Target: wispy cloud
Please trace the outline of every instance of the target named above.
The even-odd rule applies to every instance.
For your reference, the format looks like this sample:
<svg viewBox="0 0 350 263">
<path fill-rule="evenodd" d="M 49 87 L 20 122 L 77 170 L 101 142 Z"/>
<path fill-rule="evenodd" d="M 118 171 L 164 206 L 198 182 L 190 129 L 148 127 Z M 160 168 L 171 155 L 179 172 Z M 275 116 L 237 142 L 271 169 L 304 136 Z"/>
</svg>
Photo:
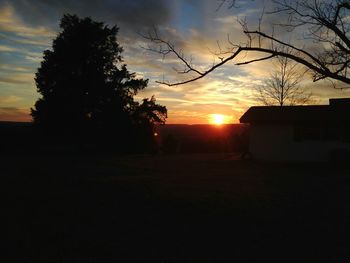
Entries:
<svg viewBox="0 0 350 263">
<path fill-rule="evenodd" d="M 17 96 L 11 95 L 8 96 L 0 96 L 0 103 L 1 105 L 12 104 L 18 102 L 22 100 L 23 99 Z"/>
<path fill-rule="evenodd" d="M 27 122 L 31 121 L 31 117 L 29 113 L 29 109 L 13 107 L 0 107 L 0 121 L 10 121 Z"/>
<path fill-rule="evenodd" d="M 17 52 L 18 50 L 19 49 L 10 46 L 0 45 L 0 52 Z"/>
<path fill-rule="evenodd" d="M 0 70 L 4 72 L 6 71 L 9 72 L 29 72 L 31 73 L 35 70 L 31 67 L 25 66 L 19 66 L 11 64 L 0 64 Z"/>
<path fill-rule="evenodd" d="M 27 85 L 30 84 L 31 86 L 34 81 L 33 74 L 27 73 L 17 73 L 15 74 L 10 74 L 7 76 L 0 75 L 0 82 L 14 84 L 22 84 Z"/>
<path fill-rule="evenodd" d="M 0 10 L 0 31 L 5 32 L 9 32 L 17 34 L 19 36 L 30 38 L 39 37 L 51 37 L 53 36 L 55 32 L 43 26 L 32 27 L 25 24 L 15 15 L 15 11 L 13 7 L 9 4 L 5 4 Z"/>
</svg>

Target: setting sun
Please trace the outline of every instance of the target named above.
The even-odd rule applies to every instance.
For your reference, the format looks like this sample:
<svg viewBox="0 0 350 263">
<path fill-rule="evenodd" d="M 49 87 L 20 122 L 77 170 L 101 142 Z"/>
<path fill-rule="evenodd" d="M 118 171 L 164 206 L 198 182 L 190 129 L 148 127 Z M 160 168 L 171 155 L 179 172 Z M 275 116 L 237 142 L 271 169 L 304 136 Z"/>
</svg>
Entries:
<svg viewBox="0 0 350 263">
<path fill-rule="evenodd" d="M 225 117 L 224 115 L 220 114 L 211 114 L 211 123 L 216 125 L 220 125 L 224 123 Z"/>
</svg>

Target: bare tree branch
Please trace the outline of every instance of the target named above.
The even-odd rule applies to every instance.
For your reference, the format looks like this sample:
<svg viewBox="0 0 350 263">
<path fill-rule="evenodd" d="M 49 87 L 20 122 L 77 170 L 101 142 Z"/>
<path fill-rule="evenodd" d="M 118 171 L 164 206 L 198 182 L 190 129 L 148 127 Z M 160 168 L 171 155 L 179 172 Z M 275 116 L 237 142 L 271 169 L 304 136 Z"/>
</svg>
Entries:
<svg viewBox="0 0 350 263">
<path fill-rule="evenodd" d="M 263 58 L 255 59 L 248 61 L 236 63 L 236 65 L 245 65 L 250 64 L 252 63 L 261 61 L 270 59 L 276 56 L 276 55 L 273 54 L 269 56 Z"/>
<path fill-rule="evenodd" d="M 161 38 L 155 30 L 144 37 L 159 47 L 150 47 L 149 50 L 156 52 L 164 56 L 173 55 L 184 65 L 184 70 L 177 72 L 184 74 L 192 73 L 187 80 L 179 81 L 172 83 L 165 81 L 158 81 L 158 83 L 164 84 L 170 86 L 180 85 L 195 81 L 204 77 L 213 71 L 231 61 L 235 61 L 240 54 L 246 54 L 252 52 L 262 53 L 263 57 L 241 62 L 236 62 L 235 65 L 244 65 L 259 62 L 265 60 L 282 57 L 300 64 L 313 73 L 313 81 L 318 81 L 324 79 L 329 79 L 341 82 L 345 84 L 350 84 L 350 79 L 348 75 L 348 70 L 350 66 L 350 21 L 349 17 L 350 9 L 350 0 L 336 0 L 332 1 L 322 0 L 298 0 L 294 1 L 286 0 L 272 0 L 276 6 L 275 10 L 265 13 L 270 15 L 283 14 L 287 17 L 287 23 L 281 23 L 277 25 L 271 25 L 272 31 L 272 35 L 262 31 L 262 27 L 264 12 L 260 16 L 256 30 L 249 30 L 247 18 L 238 20 L 247 39 L 246 44 L 235 44 L 228 36 L 227 41 L 231 48 L 223 50 L 218 42 L 219 52 L 215 54 L 219 56 L 220 61 L 210 66 L 205 70 L 200 70 L 192 63 L 192 59 L 188 59 L 181 50 L 176 49 L 174 44 Z M 275 33 L 275 26 L 283 27 L 290 33 L 301 27 L 303 28 L 304 45 L 301 47 L 294 43 L 286 42 Z M 235 1 L 220 0 L 219 8 L 227 3 L 231 8 L 235 6 Z M 311 39 L 311 44 L 317 44 L 319 48 L 308 48 Z M 286 48 L 294 52 L 285 52 Z"/>
</svg>

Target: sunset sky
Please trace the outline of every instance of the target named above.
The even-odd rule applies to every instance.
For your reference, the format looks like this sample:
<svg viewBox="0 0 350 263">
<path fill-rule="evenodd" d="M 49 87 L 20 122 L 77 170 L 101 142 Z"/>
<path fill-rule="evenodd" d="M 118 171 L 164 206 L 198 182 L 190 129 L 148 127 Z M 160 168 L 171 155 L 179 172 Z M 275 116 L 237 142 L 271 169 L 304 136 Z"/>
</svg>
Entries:
<svg viewBox="0 0 350 263">
<path fill-rule="evenodd" d="M 95 20 L 104 22 L 111 26 L 116 25 L 120 28 L 118 41 L 124 48 L 124 59 L 130 71 L 135 71 L 139 76 L 150 79 L 149 85 L 144 92 L 138 94 L 137 100 L 154 95 L 159 103 L 167 106 L 169 117 L 167 123 L 177 123 L 196 124 L 212 122 L 213 114 L 221 114 L 225 116 L 224 123 L 237 123 L 238 119 L 249 107 L 257 104 L 254 92 L 254 87 L 261 84 L 268 77 L 272 67 L 271 60 L 246 66 L 236 66 L 230 63 L 218 69 L 206 78 L 183 86 L 169 87 L 157 84 L 155 80 L 180 80 L 187 77 L 178 75 L 172 68 L 181 68 L 174 57 L 164 58 L 143 48 L 150 44 L 138 33 L 144 33 L 155 25 L 166 39 L 172 40 L 188 57 L 192 56 L 194 64 L 203 69 L 207 68 L 220 59 L 212 53 L 218 49 L 218 40 L 221 47 L 227 46 L 227 37 L 238 43 L 245 41 L 241 28 L 237 22 L 237 18 L 246 17 L 254 26 L 264 5 L 269 9 L 269 1 L 238 1 L 237 8 L 229 9 L 225 6 L 217 10 L 219 1 L 213 0 L 98 0 L 0 0 L 0 120 L 23 121 L 30 121 L 29 112 L 39 95 L 36 91 L 34 75 L 42 59 L 42 52 L 51 47 L 52 41 L 59 31 L 59 21 L 64 13 L 76 14 L 82 17 L 89 16 Z M 334 90 L 326 81 L 314 84 L 306 79 L 302 84 L 312 92 L 315 104 L 327 104 L 329 97 L 350 97 L 349 90 Z M 266 17 L 267 24 L 277 17 Z"/>
</svg>

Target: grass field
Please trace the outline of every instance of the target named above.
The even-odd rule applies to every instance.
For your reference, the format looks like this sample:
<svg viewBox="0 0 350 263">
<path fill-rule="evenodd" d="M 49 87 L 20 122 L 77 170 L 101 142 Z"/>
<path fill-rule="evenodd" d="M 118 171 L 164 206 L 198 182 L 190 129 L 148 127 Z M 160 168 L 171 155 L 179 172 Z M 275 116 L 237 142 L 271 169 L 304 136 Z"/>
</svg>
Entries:
<svg viewBox="0 0 350 263">
<path fill-rule="evenodd" d="M 105 156 L 2 156 L 1 170 L 2 188 L 6 195 L 6 204 L 4 214 L 8 223 L 8 252 L 11 259 L 17 262 L 235 262 L 252 262 L 272 260 L 283 262 L 319 261 L 334 262 L 348 258 L 350 251 L 350 168 L 328 164 L 260 163 L 239 161 L 236 157 L 228 154 L 209 154 L 205 155 Z"/>
</svg>

